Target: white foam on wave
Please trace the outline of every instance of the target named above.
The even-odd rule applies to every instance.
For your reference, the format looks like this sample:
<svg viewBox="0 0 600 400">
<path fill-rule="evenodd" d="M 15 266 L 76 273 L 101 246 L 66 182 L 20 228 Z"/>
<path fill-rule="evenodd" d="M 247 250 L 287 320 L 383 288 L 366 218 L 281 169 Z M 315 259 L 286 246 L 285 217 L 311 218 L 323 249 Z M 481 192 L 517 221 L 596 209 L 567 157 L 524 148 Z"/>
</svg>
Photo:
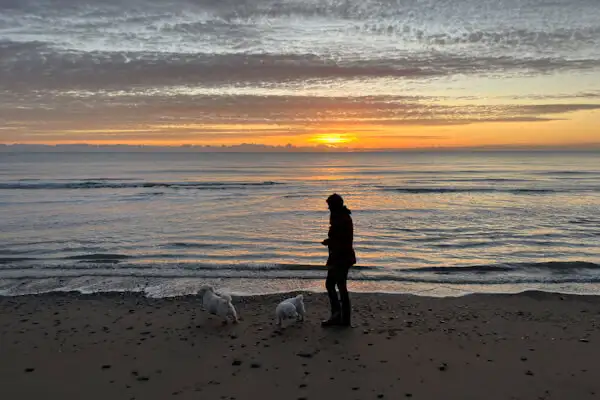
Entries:
<svg viewBox="0 0 600 400">
<path fill-rule="evenodd" d="M 34 281 L 12 281 L 0 280 L 0 296 L 12 296 L 58 292 L 78 292 L 84 294 L 112 292 L 122 292 L 143 293 L 149 297 L 158 298 L 194 295 L 202 285 L 209 284 L 221 291 L 239 297 L 296 292 L 300 291 L 318 293 L 324 293 L 324 279 L 302 280 L 274 280 L 263 281 L 239 279 L 198 279 L 182 278 L 165 280 L 161 279 L 140 280 L 133 278 L 94 280 L 86 277 L 63 280 L 50 279 Z M 498 294 L 517 293 L 531 290 L 582 295 L 599 295 L 600 283 L 556 284 L 524 284 L 484 285 L 445 285 L 426 283 L 396 282 L 365 282 L 349 281 L 350 292 L 362 293 L 407 294 L 432 297 L 454 297 L 477 293 L 490 294 Z"/>
<path fill-rule="evenodd" d="M 226 288 L 228 292 L 237 295 L 280 293 L 301 290 L 321 290 L 326 273 L 325 269 L 297 268 L 278 269 L 274 267 L 264 269 L 247 267 L 241 270 L 217 266 L 203 269 L 159 266 L 153 267 L 140 267 L 122 265 L 111 268 L 97 265 L 85 267 L 64 266 L 60 268 L 29 268 L 25 269 L 11 268 L 0 269 L 0 295 L 17 295 L 61 291 L 75 291 L 87 293 L 118 291 L 143 292 L 152 297 L 167 297 L 194 294 L 202 284 L 209 283 L 215 286 Z M 515 267 L 474 267 L 470 268 L 448 267 L 395 270 L 355 268 L 351 270 L 349 278 L 352 285 L 356 290 L 368 292 L 385 292 L 451 296 L 469 293 L 510 293 L 526 289 L 557 291 L 569 290 L 590 293 L 590 288 L 600 288 L 600 272 L 597 264 L 577 262 L 553 262 Z"/>
</svg>

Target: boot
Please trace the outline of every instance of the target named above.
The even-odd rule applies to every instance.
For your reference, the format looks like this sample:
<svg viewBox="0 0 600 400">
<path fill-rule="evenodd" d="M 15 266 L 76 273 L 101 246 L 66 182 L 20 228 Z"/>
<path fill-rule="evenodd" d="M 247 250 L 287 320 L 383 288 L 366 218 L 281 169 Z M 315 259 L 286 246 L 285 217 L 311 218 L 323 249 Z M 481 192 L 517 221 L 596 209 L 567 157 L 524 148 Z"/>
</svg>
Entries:
<svg viewBox="0 0 600 400">
<path fill-rule="evenodd" d="M 342 318 L 340 321 L 339 325 L 345 327 L 352 327 L 351 320 L 349 316 L 346 318 Z"/>
<path fill-rule="evenodd" d="M 349 310 L 346 310 L 342 312 L 342 313 L 339 325 L 342 326 L 347 327 L 351 327 L 351 315 Z"/>
<path fill-rule="evenodd" d="M 351 327 L 351 307 L 349 299 L 346 298 L 342 303 L 341 318 L 340 325 L 346 327 Z"/>
<path fill-rule="evenodd" d="M 322 321 L 321 326 L 323 327 L 327 327 L 338 326 L 342 324 L 342 318 L 341 313 L 337 312 L 336 313 L 332 313 L 330 318 L 328 320 Z"/>
</svg>

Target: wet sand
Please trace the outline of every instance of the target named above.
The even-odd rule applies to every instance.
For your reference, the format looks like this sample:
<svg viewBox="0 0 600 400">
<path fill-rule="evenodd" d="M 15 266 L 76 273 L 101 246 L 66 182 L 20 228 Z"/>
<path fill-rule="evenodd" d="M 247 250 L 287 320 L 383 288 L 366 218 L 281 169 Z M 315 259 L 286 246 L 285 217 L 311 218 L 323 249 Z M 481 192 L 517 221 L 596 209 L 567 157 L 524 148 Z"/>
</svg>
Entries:
<svg viewBox="0 0 600 400">
<path fill-rule="evenodd" d="M 354 329 L 321 329 L 319 321 L 327 315 L 326 295 L 306 293 L 307 321 L 293 324 L 280 332 L 275 330 L 274 307 L 286 294 L 233 299 L 242 320 L 238 325 L 222 326 L 218 319 L 201 311 L 198 299 L 191 297 L 151 299 L 133 293 L 82 295 L 72 293 L 0 298 L 0 388 L 3 399 L 298 399 L 596 399 L 600 398 L 600 297 L 563 295 L 530 292 L 516 295 L 473 295 L 460 298 L 432 298 L 402 295 L 353 294 Z"/>
</svg>

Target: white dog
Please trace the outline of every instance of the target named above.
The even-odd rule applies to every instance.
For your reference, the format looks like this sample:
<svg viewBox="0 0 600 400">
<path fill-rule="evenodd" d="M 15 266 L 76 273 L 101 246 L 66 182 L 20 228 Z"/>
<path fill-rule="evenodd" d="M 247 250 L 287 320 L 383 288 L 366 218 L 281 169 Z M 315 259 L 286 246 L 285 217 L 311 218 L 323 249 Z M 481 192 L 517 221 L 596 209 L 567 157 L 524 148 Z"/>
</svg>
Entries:
<svg viewBox="0 0 600 400">
<path fill-rule="evenodd" d="M 277 305 L 276 309 L 277 326 L 281 327 L 283 326 L 283 321 L 287 319 L 295 319 L 299 321 L 303 321 L 306 312 L 303 300 L 303 295 L 301 294 L 295 297 L 286 299 Z"/>
<path fill-rule="evenodd" d="M 219 294 L 215 292 L 213 287 L 206 285 L 201 287 L 197 294 L 202 297 L 202 304 L 205 310 L 212 314 L 224 318 L 223 322 L 224 324 L 228 323 L 230 317 L 235 324 L 238 322 L 238 317 L 234 306 L 233 306 L 231 297 L 226 294 Z"/>
</svg>

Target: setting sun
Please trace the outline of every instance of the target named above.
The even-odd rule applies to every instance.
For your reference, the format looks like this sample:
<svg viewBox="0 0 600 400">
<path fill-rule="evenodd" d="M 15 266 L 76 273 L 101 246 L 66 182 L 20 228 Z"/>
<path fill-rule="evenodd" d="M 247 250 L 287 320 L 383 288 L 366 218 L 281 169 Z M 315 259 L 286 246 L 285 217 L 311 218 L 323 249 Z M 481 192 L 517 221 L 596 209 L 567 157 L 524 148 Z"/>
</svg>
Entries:
<svg viewBox="0 0 600 400">
<path fill-rule="evenodd" d="M 310 141 L 316 142 L 321 144 L 332 145 L 345 144 L 353 141 L 357 138 L 347 135 L 343 134 L 320 134 L 313 137 Z"/>
</svg>

